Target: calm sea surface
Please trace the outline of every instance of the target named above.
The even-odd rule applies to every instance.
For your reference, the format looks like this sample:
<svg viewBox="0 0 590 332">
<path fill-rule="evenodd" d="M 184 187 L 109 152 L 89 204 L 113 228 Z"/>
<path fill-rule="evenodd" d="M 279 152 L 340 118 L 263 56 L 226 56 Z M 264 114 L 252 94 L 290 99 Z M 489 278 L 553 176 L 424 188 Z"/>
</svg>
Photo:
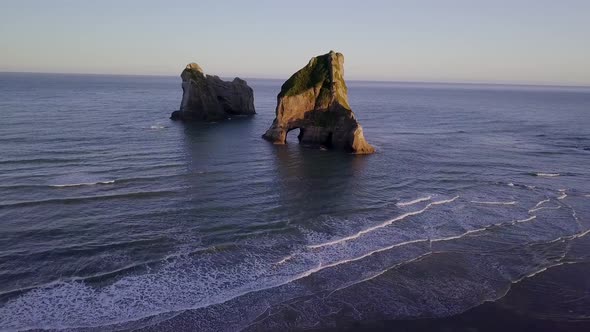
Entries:
<svg viewBox="0 0 590 332">
<path fill-rule="evenodd" d="M 257 116 L 218 123 L 189 125 L 168 120 L 171 111 L 178 109 L 181 96 L 180 78 L 22 74 L 0 74 L 0 330 L 53 329 L 107 330 L 144 328 L 156 330 L 260 330 L 333 328 L 344 322 L 446 317 L 457 315 L 491 300 L 537 319 L 557 321 L 589 321 L 590 313 L 590 89 L 506 86 L 348 82 L 350 103 L 364 128 L 365 137 L 379 152 L 366 157 L 300 147 L 293 131 L 286 146 L 274 146 L 260 138 L 272 122 L 281 80 L 252 80 Z"/>
</svg>

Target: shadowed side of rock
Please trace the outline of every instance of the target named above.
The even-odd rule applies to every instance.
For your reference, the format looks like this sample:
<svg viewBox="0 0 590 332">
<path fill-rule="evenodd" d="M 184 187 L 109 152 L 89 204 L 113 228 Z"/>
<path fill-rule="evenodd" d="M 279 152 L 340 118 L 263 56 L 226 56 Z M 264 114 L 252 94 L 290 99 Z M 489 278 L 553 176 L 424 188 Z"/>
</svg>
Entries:
<svg viewBox="0 0 590 332">
<path fill-rule="evenodd" d="M 282 85 L 281 91 L 277 97 L 276 117 L 271 126 L 262 137 L 276 144 L 285 144 L 288 131 L 295 129 L 300 129 L 299 140 L 302 144 L 323 146 L 329 148 L 339 149 L 358 154 L 369 154 L 374 152 L 374 148 L 366 142 L 362 129 L 349 105 L 347 95 L 347 88 L 343 76 L 343 68 L 344 58 L 342 54 L 331 51 L 327 54 L 312 58 L 306 66 L 297 72 Z"/>
<path fill-rule="evenodd" d="M 236 77 L 233 81 L 223 81 L 217 76 L 205 75 L 200 67 L 195 63 L 190 63 L 184 70 L 181 75 L 182 81 L 183 95 L 179 111 L 173 112 L 171 116 L 172 120 L 203 121 L 217 121 L 229 118 L 231 116 L 246 116 L 255 114 L 253 90 L 248 86 L 246 81 Z"/>
</svg>

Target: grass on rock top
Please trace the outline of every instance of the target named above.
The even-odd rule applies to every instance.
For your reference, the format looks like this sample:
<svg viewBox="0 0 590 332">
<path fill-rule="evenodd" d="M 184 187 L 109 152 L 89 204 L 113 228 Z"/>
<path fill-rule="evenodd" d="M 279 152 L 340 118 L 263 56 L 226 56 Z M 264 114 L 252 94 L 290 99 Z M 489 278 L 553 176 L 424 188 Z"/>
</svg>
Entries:
<svg viewBox="0 0 590 332">
<path fill-rule="evenodd" d="M 291 96 L 299 94 L 320 84 L 324 85 L 331 82 L 324 82 L 330 79 L 330 68 L 329 54 L 318 56 L 319 57 L 312 58 L 309 64 L 294 74 L 282 85 L 280 95 L 278 96 Z"/>
<path fill-rule="evenodd" d="M 340 82 L 332 82 L 331 71 L 331 66 L 339 66 L 336 64 L 331 63 L 332 53 L 328 53 L 323 55 L 312 58 L 308 64 L 290 77 L 282 86 L 278 97 L 289 96 L 294 96 L 316 87 L 320 86 L 320 90 L 315 104 L 327 107 L 330 102 L 332 96 L 331 87 L 333 83 L 337 84 L 336 89 L 336 97 L 338 102 L 343 106 L 349 109 L 348 103 L 346 99 L 346 86 L 340 70 L 334 67 L 334 79 Z M 338 90 L 344 89 L 343 92 Z"/>
</svg>

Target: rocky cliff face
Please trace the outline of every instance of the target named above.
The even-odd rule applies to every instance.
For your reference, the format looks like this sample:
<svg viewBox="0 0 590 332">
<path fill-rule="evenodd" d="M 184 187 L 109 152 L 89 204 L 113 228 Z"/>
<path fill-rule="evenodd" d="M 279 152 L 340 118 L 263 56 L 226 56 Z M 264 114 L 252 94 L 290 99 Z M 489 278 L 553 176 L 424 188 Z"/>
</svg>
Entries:
<svg viewBox="0 0 590 332">
<path fill-rule="evenodd" d="M 281 91 L 277 97 L 276 117 L 271 126 L 262 137 L 276 144 L 285 144 L 287 133 L 291 130 L 299 128 L 300 132 L 298 138 L 300 143 L 344 150 L 358 154 L 369 154 L 374 152 L 374 148 L 365 141 L 362 128 L 356 119 L 349 105 L 347 97 L 347 88 L 343 76 L 343 68 L 344 58 L 342 54 L 331 51 L 327 54 L 312 58 L 308 64 L 289 78 L 282 86 Z"/>
<path fill-rule="evenodd" d="M 255 115 L 253 91 L 244 80 L 237 78 L 230 82 L 221 80 L 218 76 L 205 75 L 199 65 L 192 63 L 187 65 L 181 75 L 182 80 L 183 96 L 179 111 L 173 112 L 171 118 L 185 120 L 216 121 L 225 119 L 231 116 L 244 115 Z"/>
</svg>

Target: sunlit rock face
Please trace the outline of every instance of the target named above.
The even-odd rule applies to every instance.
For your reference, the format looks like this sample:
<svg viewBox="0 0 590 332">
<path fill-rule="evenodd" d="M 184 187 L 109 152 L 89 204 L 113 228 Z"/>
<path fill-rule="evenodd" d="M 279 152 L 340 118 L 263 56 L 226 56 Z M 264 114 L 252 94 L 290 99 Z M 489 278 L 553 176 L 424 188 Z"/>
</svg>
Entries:
<svg viewBox="0 0 590 332">
<path fill-rule="evenodd" d="M 276 117 L 270 127 L 262 137 L 276 144 L 285 144 L 288 131 L 295 129 L 300 129 L 299 140 L 302 144 L 319 146 L 343 150 L 358 154 L 369 154 L 375 151 L 373 147 L 366 142 L 362 129 L 349 105 L 347 95 L 347 88 L 343 76 L 344 56 L 331 50 L 330 53 L 312 58 L 307 65 L 289 78 L 283 85 L 277 98 Z"/>
<path fill-rule="evenodd" d="M 199 64 L 191 63 L 186 66 L 181 75 L 182 81 L 183 95 L 179 111 L 172 112 L 171 119 L 206 121 L 216 121 L 225 119 L 232 116 L 249 115 L 255 114 L 254 103 L 253 90 L 248 86 L 247 82 L 237 77 L 231 82 L 222 80 L 217 76 L 205 75 Z"/>
</svg>

